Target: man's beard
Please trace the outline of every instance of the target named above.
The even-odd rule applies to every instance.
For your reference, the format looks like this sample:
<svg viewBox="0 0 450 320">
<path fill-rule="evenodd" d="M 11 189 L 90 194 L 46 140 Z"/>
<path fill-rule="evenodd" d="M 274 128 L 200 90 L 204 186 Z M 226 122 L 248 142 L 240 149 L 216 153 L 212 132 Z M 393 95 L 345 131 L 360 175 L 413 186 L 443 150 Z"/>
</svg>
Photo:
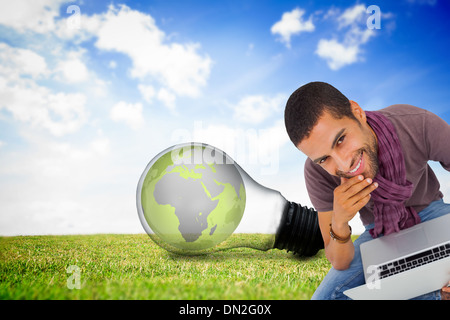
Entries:
<svg viewBox="0 0 450 320">
<path fill-rule="evenodd" d="M 351 163 L 351 168 L 360 158 L 361 154 L 366 154 L 369 162 L 365 164 L 367 170 L 363 174 L 365 178 L 374 178 L 378 172 L 379 167 L 378 163 L 377 146 L 377 142 L 373 136 L 369 144 L 365 144 L 363 147 L 356 151 Z M 353 177 L 347 173 L 341 171 L 337 171 L 336 174 L 337 176 L 349 179 Z"/>
<path fill-rule="evenodd" d="M 377 151 L 377 146 L 375 141 L 374 140 L 374 145 L 371 146 L 367 145 L 365 146 L 369 161 L 370 165 L 369 171 L 367 173 L 368 177 L 373 178 L 377 175 L 379 167 Z"/>
</svg>

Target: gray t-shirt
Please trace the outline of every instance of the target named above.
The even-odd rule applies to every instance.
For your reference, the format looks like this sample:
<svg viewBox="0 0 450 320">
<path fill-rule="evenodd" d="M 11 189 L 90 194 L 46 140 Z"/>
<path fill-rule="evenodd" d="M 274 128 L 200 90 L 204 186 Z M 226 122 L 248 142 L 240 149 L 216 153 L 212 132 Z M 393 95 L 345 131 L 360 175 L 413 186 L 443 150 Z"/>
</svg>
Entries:
<svg viewBox="0 0 450 320">
<path fill-rule="evenodd" d="M 439 161 L 445 170 L 450 171 L 450 125 L 439 117 L 428 111 L 409 105 L 397 104 L 378 111 L 387 117 L 393 124 L 396 129 L 404 155 L 406 170 L 406 177 L 414 186 L 412 195 L 405 205 L 411 206 L 418 212 L 427 207 L 430 203 L 443 197 L 438 179 L 428 164 L 428 160 Z M 315 209 L 320 212 L 333 211 L 333 191 L 340 183 L 340 178 L 329 175 L 327 172 L 308 158 L 305 164 L 304 172 L 306 184 L 310 199 Z M 374 222 L 373 209 L 373 203 L 371 199 L 368 204 L 360 210 L 360 216 L 364 226 Z"/>
</svg>

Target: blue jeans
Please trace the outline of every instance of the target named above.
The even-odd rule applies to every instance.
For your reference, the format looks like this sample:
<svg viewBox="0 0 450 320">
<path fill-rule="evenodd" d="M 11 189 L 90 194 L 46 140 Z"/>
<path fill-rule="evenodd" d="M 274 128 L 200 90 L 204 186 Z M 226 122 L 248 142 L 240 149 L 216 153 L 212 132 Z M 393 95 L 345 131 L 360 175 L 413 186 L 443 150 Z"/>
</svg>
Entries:
<svg viewBox="0 0 450 320">
<path fill-rule="evenodd" d="M 342 293 L 347 290 L 364 284 L 365 282 L 361 258 L 360 249 L 360 244 L 373 239 L 369 232 L 375 225 L 371 224 L 366 226 L 365 232 L 358 237 L 354 243 L 354 257 L 348 269 L 340 271 L 332 268 L 325 277 L 317 289 L 312 297 L 313 300 L 332 300 L 339 299 L 343 300 L 347 299 L 351 299 Z M 445 204 L 442 199 L 433 202 L 426 208 L 419 213 L 422 222 L 436 218 L 450 213 L 450 204 Z M 415 298 L 413 299 L 428 300 L 440 300 L 440 290 L 439 290 Z"/>
</svg>

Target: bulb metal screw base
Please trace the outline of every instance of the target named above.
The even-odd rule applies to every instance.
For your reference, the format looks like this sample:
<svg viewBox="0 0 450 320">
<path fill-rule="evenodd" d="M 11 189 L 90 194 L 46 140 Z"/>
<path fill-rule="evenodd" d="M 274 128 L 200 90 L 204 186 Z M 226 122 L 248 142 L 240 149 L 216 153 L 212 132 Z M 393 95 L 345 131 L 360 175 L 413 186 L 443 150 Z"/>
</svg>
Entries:
<svg viewBox="0 0 450 320">
<path fill-rule="evenodd" d="M 320 231 L 317 211 L 311 208 L 303 207 L 296 203 L 292 202 L 288 202 L 282 216 L 280 225 L 276 233 L 275 238 L 274 248 L 290 251 L 300 256 L 305 256 L 307 257 L 314 256 L 319 250 L 324 248 L 324 242 Z"/>
</svg>

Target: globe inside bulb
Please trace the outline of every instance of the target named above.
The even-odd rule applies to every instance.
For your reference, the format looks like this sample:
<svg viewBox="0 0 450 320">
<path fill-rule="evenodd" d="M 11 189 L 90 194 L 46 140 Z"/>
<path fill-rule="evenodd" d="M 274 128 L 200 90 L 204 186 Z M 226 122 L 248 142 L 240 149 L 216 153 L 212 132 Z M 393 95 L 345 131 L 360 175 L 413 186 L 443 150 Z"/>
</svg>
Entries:
<svg viewBox="0 0 450 320">
<path fill-rule="evenodd" d="M 188 143 L 169 148 L 160 153 L 150 162 L 142 175 L 138 185 L 137 202 L 140 218 L 145 230 L 156 243 L 167 250 L 179 253 L 188 253 L 211 248 L 225 240 L 235 231 L 241 220 L 245 209 L 246 199 L 246 192 L 242 177 L 232 159 L 221 150 L 206 144 L 198 143 Z"/>
</svg>

